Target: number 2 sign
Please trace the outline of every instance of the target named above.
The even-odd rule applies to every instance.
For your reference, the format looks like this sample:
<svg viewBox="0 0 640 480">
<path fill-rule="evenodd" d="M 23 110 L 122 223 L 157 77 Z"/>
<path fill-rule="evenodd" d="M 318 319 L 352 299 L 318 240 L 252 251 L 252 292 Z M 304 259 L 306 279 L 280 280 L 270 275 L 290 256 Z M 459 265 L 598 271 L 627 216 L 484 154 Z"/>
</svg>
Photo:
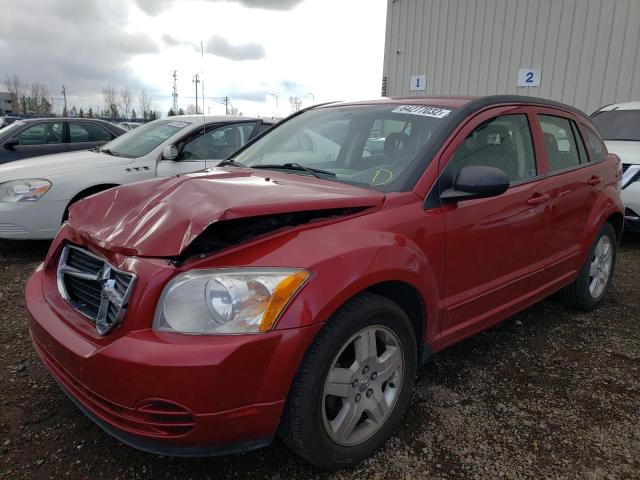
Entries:
<svg viewBox="0 0 640 480">
<path fill-rule="evenodd" d="M 519 87 L 539 87 L 541 79 L 541 70 L 539 69 L 522 68 L 518 70 L 517 85 Z"/>
</svg>

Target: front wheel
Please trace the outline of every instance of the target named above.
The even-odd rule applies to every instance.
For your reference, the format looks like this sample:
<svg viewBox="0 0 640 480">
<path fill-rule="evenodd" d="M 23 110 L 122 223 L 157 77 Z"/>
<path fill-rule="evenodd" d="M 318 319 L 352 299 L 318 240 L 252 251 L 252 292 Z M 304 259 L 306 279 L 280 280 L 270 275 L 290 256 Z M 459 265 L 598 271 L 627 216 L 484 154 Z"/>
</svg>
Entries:
<svg viewBox="0 0 640 480">
<path fill-rule="evenodd" d="M 375 452 L 386 441 L 398 424 L 408 404 L 415 377 L 417 359 L 415 334 L 406 313 L 394 302 L 375 294 L 363 294 L 348 302 L 330 319 L 317 336 L 304 358 L 294 381 L 283 417 L 280 434 L 286 444 L 295 452 L 320 468 L 333 469 L 352 466 Z"/>
<path fill-rule="evenodd" d="M 606 223 L 601 230 L 596 238 L 588 256 L 578 276 L 574 282 L 561 291 L 561 298 L 565 304 L 574 308 L 587 311 L 595 309 L 604 298 L 610 284 L 615 265 L 617 245 L 616 233 L 610 223 Z"/>
</svg>

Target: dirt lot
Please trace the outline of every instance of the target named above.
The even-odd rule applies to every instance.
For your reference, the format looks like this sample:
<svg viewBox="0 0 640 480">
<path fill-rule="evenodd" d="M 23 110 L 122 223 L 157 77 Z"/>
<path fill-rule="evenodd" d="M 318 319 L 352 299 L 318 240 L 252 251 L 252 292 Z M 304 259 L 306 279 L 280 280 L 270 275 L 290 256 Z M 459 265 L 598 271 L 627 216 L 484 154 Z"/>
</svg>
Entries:
<svg viewBox="0 0 640 480">
<path fill-rule="evenodd" d="M 437 355 L 420 372 L 412 402 L 402 428 L 376 456 L 355 469 L 332 474 L 320 472 L 290 454 L 282 444 L 244 455 L 209 459 L 179 459 L 153 456 L 132 450 L 103 433 L 74 407 L 44 370 L 31 347 L 26 326 L 22 295 L 23 283 L 47 250 L 46 243 L 0 243 L 0 478 L 72 478 L 151 478 L 155 479 L 246 478 L 286 479 L 317 478 L 353 479 L 358 478 L 404 479 L 415 478 L 521 478 L 640 479 L 640 237 L 624 237 L 613 285 L 605 306 L 593 314 L 581 314 L 567 309 L 550 299 L 490 330 Z"/>
</svg>

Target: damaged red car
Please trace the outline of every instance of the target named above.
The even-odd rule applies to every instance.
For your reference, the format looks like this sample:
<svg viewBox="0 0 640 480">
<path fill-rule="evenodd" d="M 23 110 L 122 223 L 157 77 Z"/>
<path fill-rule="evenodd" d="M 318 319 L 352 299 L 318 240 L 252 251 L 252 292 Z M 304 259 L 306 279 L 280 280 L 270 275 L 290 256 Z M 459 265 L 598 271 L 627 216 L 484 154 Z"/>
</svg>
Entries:
<svg viewBox="0 0 640 480">
<path fill-rule="evenodd" d="M 98 425 L 124 443 L 148 452 L 187 456 L 225 454 L 266 446 L 278 434 L 292 450 L 319 467 L 330 469 L 353 465 L 378 449 L 398 425 L 410 398 L 417 368 L 434 353 L 496 323 L 557 291 L 567 304 L 588 311 L 598 306 L 608 290 L 623 225 L 619 159 L 608 153 L 587 116 L 567 106 L 546 100 L 516 96 L 478 98 L 406 98 L 319 106 L 293 115 L 214 169 L 114 188 L 77 202 L 25 291 L 34 348 L 64 391 Z"/>
</svg>

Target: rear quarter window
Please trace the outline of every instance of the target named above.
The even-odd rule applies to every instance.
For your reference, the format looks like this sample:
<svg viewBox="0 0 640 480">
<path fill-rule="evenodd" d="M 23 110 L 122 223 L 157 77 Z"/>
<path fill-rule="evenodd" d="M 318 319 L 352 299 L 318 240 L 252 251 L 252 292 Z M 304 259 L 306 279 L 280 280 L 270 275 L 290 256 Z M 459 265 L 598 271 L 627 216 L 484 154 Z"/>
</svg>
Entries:
<svg viewBox="0 0 640 480">
<path fill-rule="evenodd" d="M 592 161 L 598 162 L 600 161 L 604 161 L 606 153 L 606 148 L 599 136 L 588 127 L 584 127 L 583 130 L 585 133 L 585 140 L 587 144 Z"/>
</svg>

